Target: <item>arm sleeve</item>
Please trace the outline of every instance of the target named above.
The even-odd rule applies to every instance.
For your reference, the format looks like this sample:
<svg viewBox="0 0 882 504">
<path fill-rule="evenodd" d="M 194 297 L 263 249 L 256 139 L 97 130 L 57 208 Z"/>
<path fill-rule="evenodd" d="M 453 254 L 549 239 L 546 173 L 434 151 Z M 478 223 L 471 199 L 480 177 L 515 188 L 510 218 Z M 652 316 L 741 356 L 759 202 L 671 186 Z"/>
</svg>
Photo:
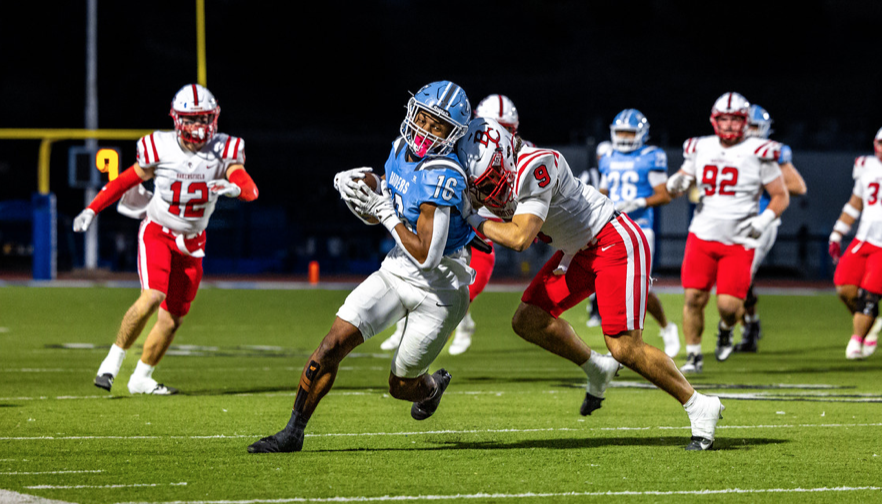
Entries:
<svg viewBox="0 0 882 504">
<path fill-rule="evenodd" d="M 255 184 L 248 173 L 243 169 L 235 169 L 230 175 L 230 182 L 234 183 L 240 187 L 241 192 L 237 199 L 244 201 L 253 201 L 258 198 L 259 192 Z"/>
<path fill-rule="evenodd" d="M 422 270 L 430 270 L 438 266 L 442 258 L 448 235 L 451 207 L 447 206 L 443 207 L 440 206 L 435 208 L 433 226 L 433 233 L 426 259 L 422 263 L 415 259 L 403 245 L 397 232 L 394 228 L 390 232 L 399 247 L 405 254 L 416 266 Z"/>
<path fill-rule="evenodd" d="M 135 170 L 134 165 L 126 170 L 116 178 L 106 184 L 98 194 L 87 207 L 96 213 L 98 213 L 118 200 L 125 192 L 141 183 L 142 180 Z"/>
</svg>

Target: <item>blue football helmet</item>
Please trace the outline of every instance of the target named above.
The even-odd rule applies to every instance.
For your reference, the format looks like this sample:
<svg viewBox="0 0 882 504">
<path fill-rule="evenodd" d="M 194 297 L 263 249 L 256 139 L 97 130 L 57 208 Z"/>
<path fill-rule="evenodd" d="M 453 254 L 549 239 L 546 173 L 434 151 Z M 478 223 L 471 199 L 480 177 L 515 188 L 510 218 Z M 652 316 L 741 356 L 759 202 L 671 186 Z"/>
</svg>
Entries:
<svg viewBox="0 0 882 504">
<path fill-rule="evenodd" d="M 649 124 L 647 119 L 639 110 L 633 109 L 625 109 L 618 113 L 610 126 L 612 144 L 614 149 L 621 152 L 629 152 L 641 148 L 648 137 L 649 129 Z M 616 134 L 620 131 L 635 132 L 634 139 L 621 137 Z"/>
<path fill-rule="evenodd" d="M 771 128 L 772 120 L 769 113 L 762 107 L 753 103 L 749 108 L 748 115 L 748 131 L 746 136 L 762 138 L 767 139 L 773 131 Z"/>
<path fill-rule="evenodd" d="M 421 158 L 429 154 L 445 155 L 453 150 L 457 140 L 465 135 L 471 115 L 471 106 L 463 89 L 450 81 L 438 81 L 426 85 L 413 95 L 407 105 L 407 114 L 400 127 L 400 133 L 414 154 Z M 442 138 L 428 131 L 417 124 L 416 119 L 419 112 L 425 112 L 434 118 L 449 124 L 452 128 L 446 138 Z"/>
</svg>

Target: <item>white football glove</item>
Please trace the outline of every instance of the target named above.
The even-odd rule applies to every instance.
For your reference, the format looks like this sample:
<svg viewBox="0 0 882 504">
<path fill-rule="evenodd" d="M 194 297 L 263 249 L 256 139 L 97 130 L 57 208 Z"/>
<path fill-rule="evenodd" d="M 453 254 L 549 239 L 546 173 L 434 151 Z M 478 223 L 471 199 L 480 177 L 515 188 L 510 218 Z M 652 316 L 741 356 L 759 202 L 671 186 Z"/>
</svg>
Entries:
<svg viewBox="0 0 882 504">
<path fill-rule="evenodd" d="M 357 200 L 355 192 L 358 187 L 356 180 L 364 178 L 367 172 L 372 172 L 372 167 L 360 167 L 337 173 L 334 178 L 334 187 L 340 194 L 342 199 L 354 202 Z"/>
<path fill-rule="evenodd" d="M 646 199 L 644 198 L 638 198 L 631 201 L 621 201 L 615 205 L 616 210 L 627 214 L 636 210 L 642 209 L 647 206 Z"/>
<path fill-rule="evenodd" d="M 357 201 L 356 208 L 359 213 L 372 216 L 376 218 L 390 231 L 394 229 L 396 225 L 401 222 L 396 213 L 391 200 L 391 194 L 388 190 L 381 194 L 377 194 L 360 180 L 357 185 L 357 190 L 354 191 L 354 197 Z"/>
<path fill-rule="evenodd" d="M 238 197 L 241 193 L 241 188 L 235 183 L 223 179 L 221 180 L 217 180 L 209 183 L 209 191 L 219 196 L 223 195 L 232 198 Z"/>
<path fill-rule="evenodd" d="M 73 230 L 76 232 L 84 232 L 88 229 L 96 214 L 93 210 L 87 208 L 77 215 L 73 223 Z"/>
<path fill-rule="evenodd" d="M 738 236 L 753 239 L 759 239 L 777 217 L 773 210 L 765 209 L 762 214 L 746 219 L 737 225 L 735 231 Z"/>
<path fill-rule="evenodd" d="M 666 187 L 669 193 L 674 194 L 680 194 L 686 191 L 694 181 L 695 177 L 678 171 L 667 180 Z"/>
</svg>

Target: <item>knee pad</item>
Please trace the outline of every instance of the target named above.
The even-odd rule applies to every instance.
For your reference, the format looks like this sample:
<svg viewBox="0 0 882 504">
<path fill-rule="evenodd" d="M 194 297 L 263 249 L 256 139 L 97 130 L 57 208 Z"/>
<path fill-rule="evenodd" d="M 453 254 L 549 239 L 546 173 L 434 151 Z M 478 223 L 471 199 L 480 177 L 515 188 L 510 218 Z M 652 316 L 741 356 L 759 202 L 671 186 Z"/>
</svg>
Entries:
<svg viewBox="0 0 882 504">
<path fill-rule="evenodd" d="M 857 310 L 868 316 L 877 317 L 879 313 L 878 304 L 882 296 L 859 288 L 857 302 Z"/>
<path fill-rule="evenodd" d="M 744 302 L 744 308 L 747 309 L 754 307 L 758 303 L 758 298 L 754 292 L 753 284 L 751 284 L 748 290 L 746 298 Z"/>
</svg>

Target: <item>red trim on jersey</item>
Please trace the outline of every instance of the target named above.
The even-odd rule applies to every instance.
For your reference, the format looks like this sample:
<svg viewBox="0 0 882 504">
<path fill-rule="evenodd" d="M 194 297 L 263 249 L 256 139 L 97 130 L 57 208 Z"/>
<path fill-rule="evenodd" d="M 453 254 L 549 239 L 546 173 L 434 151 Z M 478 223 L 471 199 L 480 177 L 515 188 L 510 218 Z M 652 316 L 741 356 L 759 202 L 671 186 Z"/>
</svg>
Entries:
<svg viewBox="0 0 882 504">
<path fill-rule="evenodd" d="M 241 138 L 236 137 L 236 142 L 234 146 L 234 150 L 232 158 L 233 159 L 235 160 L 238 156 L 238 152 L 241 140 Z"/>
<path fill-rule="evenodd" d="M 144 162 L 145 166 L 150 164 L 149 153 L 147 149 L 146 140 L 147 136 L 141 138 L 142 148 L 145 157 Z"/>
<path fill-rule="evenodd" d="M 228 137 L 228 138 L 225 144 L 224 150 L 222 156 L 222 158 L 226 158 L 227 156 L 228 150 L 232 137 Z"/>
<path fill-rule="evenodd" d="M 153 151 L 154 157 L 154 163 L 155 163 L 159 162 L 159 158 L 156 146 L 155 145 L 154 134 L 151 133 L 149 136 L 150 136 L 150 143 Z"/>
<path fill-rule="evenodd" d="M 519 193 L 520 179 L 522 174 L 529 164 L 537 158 L 543 155 L 551 154 L 553 151 L 545 150 L 540 150 L 530 154 L 525 154 L 519 157 L 516 164 L 519 166 L 523 165 L 523 167 L 519 168 L 516 179 L 515 186 L 516 193 Z M 555 167 L 557 163 L 555 160 Z"/>
<path fill-rule="evenodd" d="M 116 178 L 106 184 L 93 200 L 87 207 L 92 210 L 97 214 L 98 213 L 116 201 L 127 191 L 138 184 L 142 182 L 142 180 L 135 170 L 135 164 L 124 171 Z"/>
<path fill-rule="evenodd" d="M 772 143 L 773 145 L 773 141 L 770 140 L 763 143 L 755 150 L 755 154 L 759 154 L 759 151 L 765 147 L 766 147 L 766 149 L 763 153 L 762 155 L 765 156 L 768 152 L 768 148 Z"/>
<path fill-rule="evenodd" d="M 244 201 L 252 201 L 258 198 L 259 193 L 255 184 L 248 173 L 243 169 L 236 169 L 230 175 L 229 180 L 239 186 L 241 190 L 241 194 L 237 198 Z"/>
<path fill-rule="evenodd" d="M 194 102 L 194 107 L 200 106 L 199 105 L 199 103 L 197 91 L 196 84 L 192 84 L 191 87 L 192 87 Z"/>
</svg>

